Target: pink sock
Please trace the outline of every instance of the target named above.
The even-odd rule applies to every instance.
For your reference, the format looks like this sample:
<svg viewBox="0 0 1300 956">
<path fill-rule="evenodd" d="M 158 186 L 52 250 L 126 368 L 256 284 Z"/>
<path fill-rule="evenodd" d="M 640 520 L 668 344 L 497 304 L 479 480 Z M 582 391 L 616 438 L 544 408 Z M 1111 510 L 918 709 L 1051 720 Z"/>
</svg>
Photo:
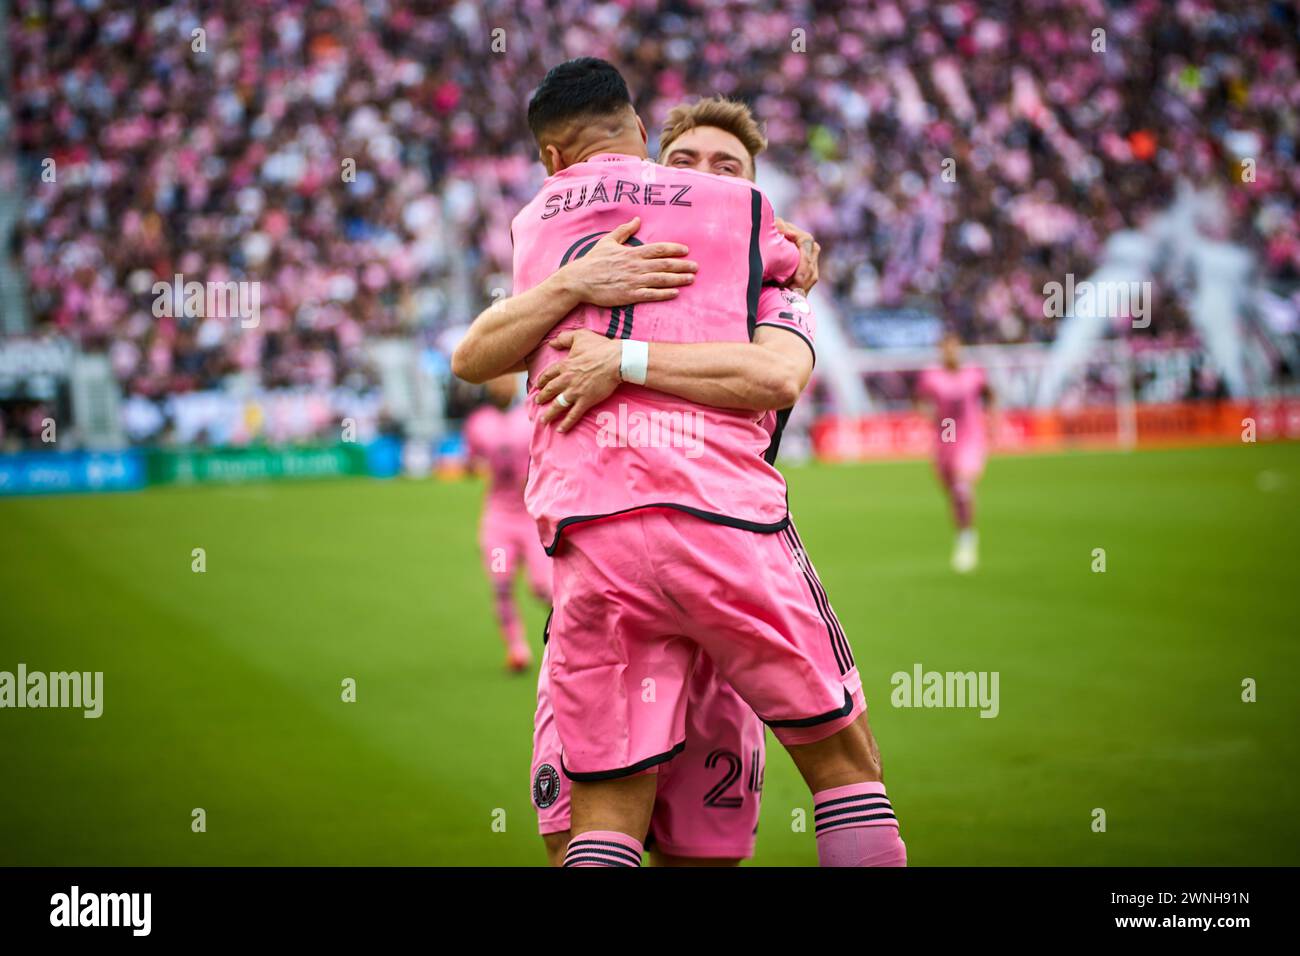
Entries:
<svg viewBox="0 0 1300 956">
<path fill-rule="evenodd" d="M 814 794 L 814 820 L 819 862 L 822 867 L 906 866 L 906 848 L 899 836 L 898 823 L 882 782 L 853 784 L 824 790 Z"/>
<path fill-rule="evenodd" d="M 959 480 L 952 485 L 952 497 L 955 520 L 959 529 L 964 529 L 970 527 L 973 521 L 973 511 L 974 507 L 973 494 L 973 488 L 969 482 Z"/>
<path fill-rule="evenodd" d="M 640 867 L 643 850 L 641 842 L 623 833 L 614 831 L 587 831 L 573 837 L 568 846 L 563 866 L 568 867 Z"/>
</svg>

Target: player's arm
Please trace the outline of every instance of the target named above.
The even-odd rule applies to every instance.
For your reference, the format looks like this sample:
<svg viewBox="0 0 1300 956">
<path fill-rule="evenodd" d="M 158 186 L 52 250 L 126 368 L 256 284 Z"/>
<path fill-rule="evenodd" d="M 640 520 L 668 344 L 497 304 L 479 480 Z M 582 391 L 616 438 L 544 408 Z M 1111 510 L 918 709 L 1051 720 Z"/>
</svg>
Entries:
<svg viewBox="0 0 1300 956">
<path fill-rule="evenodd" d="M 812 234 L 778 217 L 773 220 L 776 230 L 787 239 L 798 247 L 800 256 L 799 265 L 789 284 L 790 287 L 801 291 L 806 295 L 819 280 L 819 259 L 821 247 Z"/>
<path fill-rule="evenodd" d="M 780 410 L 793 406 L 810 378 L 815 358 L 808 340 L 782 327 L 763 326 L 756 330 L 753 342 L 665 343 L 639 343 L 647 348 L 644 386 L 694 402 L 715 407 L 756 411 Z M 584 329 L 559 335 L 552 344 L 570 351 L 566 359 L 547 368 L 537 379 L 539 405 L 549 404 L 540 415 L 543 424 L 564 416 L 557 428 L 565 432 L 592 407 L 607 398 L 623 380 L 623 343 Z M 569 405 L 567 409 L 554 399 L 562 392 Z"/>
<path fill-rule="evenodd" d="M 988 432 L 988 437 L 991 443 L 996 443 L 1001 426 L 1000 411 L 996 393 L 987 379 L 981 385 L 980 394 L 986 409 L 986 417 Z"/>
<path fill-rule="evenodd" d="M 756 242 L 754 248 L 762 262 L 762 276 L 764 281 L 805 291 L 816 281 L 816 253 L 811 235 L 795 228 L 777 218 L 767 198 L 755 188 L 753 194 L 758 218 Z"/>
<path fill-rule="evenodd" d="M 671 299 L 678 295 L 678 288 L 692 282 L 698 264 L 683 258 L 690 250 L 679 243 L 662 242 L 636 246 L 624 245 L 640 226 L 639 216 L 616 228 L 600 240 L 586 256 L 575 259 L 532 288 L 515 296 L 497 301 L 477 316 L 452 356 L 452 372 L 458 377 L 476 385 L 512 370 L 518 370 L 551 329 L 579 304 L 588 303 L 605 307 Z"/>
<path fill-rule="evenodd" d="M 688 344 L 650 343 L 645 386 L 695 402 L 716 407 L 757 411 L 780 410 L 793 406 L 806 386 L 813 370 L 814 357 L 809 345 L 798 336 L 781 328 L 764 327 L 757 329 L 752 343 L 700 343 Z"/>
</svg>

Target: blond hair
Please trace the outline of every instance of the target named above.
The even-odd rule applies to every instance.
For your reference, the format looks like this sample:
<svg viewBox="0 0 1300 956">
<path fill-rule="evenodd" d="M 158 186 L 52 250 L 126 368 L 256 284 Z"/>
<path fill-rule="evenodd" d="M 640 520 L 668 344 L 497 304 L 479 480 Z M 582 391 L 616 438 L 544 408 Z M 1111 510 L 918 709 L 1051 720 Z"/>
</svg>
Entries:
<svg viewBox="0 0 1300 956">
<path fill-rule="evenodd" d="M 742 102 L 716 96 L 687 104 L 682 104 L 673 108 L 665 119 L 660 136 L 660 163 L 664 160 L 671 145 L 678 137 L 697 127 L 715 127 L 736 137 L 749 153 L 752 166 L 757 156 L 767 147 L 767 140 L 748 106 Z"/>
</svg>

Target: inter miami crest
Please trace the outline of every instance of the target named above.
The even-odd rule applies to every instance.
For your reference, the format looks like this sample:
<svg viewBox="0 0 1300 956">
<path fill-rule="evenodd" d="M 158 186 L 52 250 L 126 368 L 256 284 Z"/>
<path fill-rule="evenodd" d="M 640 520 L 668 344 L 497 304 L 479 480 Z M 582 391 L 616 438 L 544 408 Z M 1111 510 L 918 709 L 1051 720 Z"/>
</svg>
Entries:
<svg viewBox="0 0 1300 956">
<path fill-rule="evenodd" d="M 555 803 L 559 796 L 560 790 L 560 777 L 555 768 L 549 764 L 544 764 L 538 767 L 534 777 L 532 790 L 534 802 L 537 808 L 544 809 Z"/>
</svg>

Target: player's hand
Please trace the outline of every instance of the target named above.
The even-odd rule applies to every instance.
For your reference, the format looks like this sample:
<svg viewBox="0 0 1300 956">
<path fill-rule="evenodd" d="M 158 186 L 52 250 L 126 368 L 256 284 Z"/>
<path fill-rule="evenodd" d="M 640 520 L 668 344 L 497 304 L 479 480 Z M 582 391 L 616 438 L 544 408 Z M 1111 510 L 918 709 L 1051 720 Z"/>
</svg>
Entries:
<svg viewBox="0 0 1300 956">
<path fill-rule="evenodd" d="M 791 283 L 795 287 L 807 294 L 819 279 L 819 259 L 821 248 L 811 234 L 777 217 L 774 221 L 777 230 L 799 248 L 800 262 Z"/>
<path fill-rule="evenodd" d="M 588 410 L 612 394 L 621 381 L 620 368 L 622 351 L 621 343 L 586 329 L 563 332 L 548 344 L 569 352 L 568 356 L 544 370 L 538 378 L 536 402 L 545 407 L 539 412 L 541 423 L 548 424 L 564 415 L 557 427 L 560 432 L 566 432 L 583 417 Z M 570 406 L 565 407 L 555 400 L 561 393 Z"/>
<path fill-rule="evenodd" d="M 681 243 L 661 242 L 638 245 L 626 244 L 641 225 L 638 216 L 602 237 L 585 256 L 569 262 L 557 273 L 583 302 L 605 307 L 671 299 L 677 297 L 679 288 L 692 283 L 699 264 L 686 258 L 689 248 Z"/>
</svg>

